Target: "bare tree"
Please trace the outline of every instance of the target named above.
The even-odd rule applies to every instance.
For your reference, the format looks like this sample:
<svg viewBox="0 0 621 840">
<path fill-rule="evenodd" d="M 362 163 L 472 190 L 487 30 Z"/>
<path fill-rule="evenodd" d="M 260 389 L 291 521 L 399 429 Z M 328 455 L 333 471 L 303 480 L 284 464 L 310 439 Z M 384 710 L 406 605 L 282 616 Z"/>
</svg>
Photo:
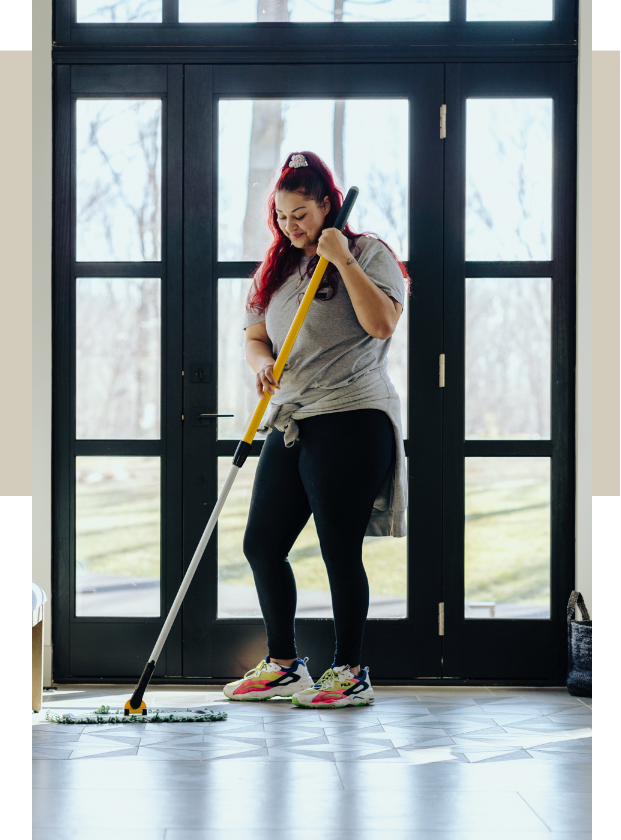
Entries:
<svg viewBox="0 0 621 840">
<path fill-rule="evenodd" d="M 250 144 L 247 201 L 243 229 L 243 260 L 255 260 L 261 255 L 266 243 L 266 235 L 262 225 L 262 213 L 266 194 L 280 159 L 280 149 L 284 134 L 284 122 L 281 100 L 255 100 L 253 104 L 252 123 Z M 257 22 L 288 22 L 290 19 L 287 0 L 257 0 Z"/>
</svg>

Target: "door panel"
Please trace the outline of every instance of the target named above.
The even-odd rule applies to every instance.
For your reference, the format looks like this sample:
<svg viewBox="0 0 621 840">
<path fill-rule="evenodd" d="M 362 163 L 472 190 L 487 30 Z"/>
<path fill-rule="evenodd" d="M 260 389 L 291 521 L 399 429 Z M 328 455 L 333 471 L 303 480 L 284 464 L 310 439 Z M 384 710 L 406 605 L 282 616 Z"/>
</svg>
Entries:
<svg viewBox="0 0 621 840">
<path fill-rule="evenodd" d="M 55 68 L 55 130 L 54 397 L 54 524 L 53 543 L 54 675 L 61 679 L 109 678 L 138 675 L 181 581 L 181 345 L 181 151 L 182 67 L 92 67 Z M 157 676 L 181 674 L 180 627 L 174 627 L 156 671 Z"/>
<path fill-rule="evenodd" d="M 447 65 L 446 215 L 445 266 L 445 336 L 446 376 L 444 424 L 444 542 L 445 600 L 444 677 L 489 679 L 563 679 L 565 673 L 566 603 L 573 585 L 574 561 L 572 532 L 573 510 L 573 455 L 572 336 L 574 320 L 573 212 L 575 207 L 573 146 L 575 69 L 573 65 L 498 65 L 491 74 L 487 65 Z"/>
<path fill-rule="evenodd" d="M 282 139 L 272 144 L 273 167 L 292 146 L 323 143 L 323 154 L 362 194 L 353 226 L 378 230 L 408 260 L 412 291 L 393 342 L 389 370 L 402 396 L 409 482 L 408 538 L 365 544 L 373 598 L 362 655 L 377 680 L 453 679 L 562 681 L 565 675 L 567 598 L 573 586 L 575 238 L 575 64 L 542 64 L 204 65 L 60 65 L 55 68 L 54 441 L 54 675 L 59 681 L 138 677 L 217 499 L 219 461 L 226 469 L 255 403 L 239 323 L 249 275 L 255 268 L 261 245 L 244 248 L 253 107 L 280 108 Z M 217 536 L 209 543 L 156 669 L 157 678 L 227 679 L 239 676 L 266 654 L 265 633 L 240 545 L 248 493 L 262 441 L 257 438 L 238 484 L 237 511 L 225 509 Z M 312 524 L 301 537 L 296 558 L 301 594 L 296 630 L 300 654 L 310 656 L 314 672 L 332 661 L 334 634 L 324 573 Z M 242 152 L 234 154 L 235 131 L 226 141 L 227 162 L 219 158 L 225 108 L 247 110 Z M 116 111 L 128 120 L 124 145 L 101 129 L 88 140 L 84 127 Z M 159 113 L 161 137 L 135 159 L 136 125 L 153 120 Z M 389 146 L 382 120 L 400 103 L 407 105 L 407 131 L 393 127 Z M 97 177 L 90 158 L 107 155 L 119 179 Z M 127 183 L 124 210 L 105 184 Z M 439 139 L 440 104 L 448 104 L 447 138 Z M 439 354 L 446 356 L 446 385 L 439 388 Z M 444 635 L 438 635 L 438 604 L 444 603 Z M 140 207 L 145 237 L 135 236 Z M 147 195 L 146 204 L 132 204 L 132 193 Z M 198 414 L 235 414 L 219 421 Z M 256 170 L 252 184 L 270 175 Z"/>
<path fill-rule="evenodd" d="M 195 222 L 185 241 L 185 371 L 211 359 L 214 370 L 208 381 L 185 377 L 185 556 L 188 563 L 217 495 L 215 452 L 226 470 L 230 437 L 244 430 L 254 404 L 251 379 L 243 371 L 243 333 L 238 323 L 243 307 L 244 279 L 252 270 L 264 244 L 251 244 L 244 218 L 258 202 L 247 186 L 249 150 L 259 124 L 263 126 L 264 165 L 250 179 L 263 199 L 273 170 L 292 146 L 315 149 L 344 169 L 345 188 L 354 183 L 361 188 L 358 228 L 376 230 L 380 213 L 387 232 L 379 230 L 403 255 L 409 254 L 414 306 L 403 316 L 410 319 L 409 353 L 426 359 L 433 372 L 423 384 L 407 364 L 407 336 L 396 339 L 393 363 L 397 385 L 410 387 L 410 426 L 416 439 L 408 444 L 417 466 L 416 486 L 424 473 L 425 490 L 410 487 L 411 498 L 425 497 L 422 516 L 411 507 L 408 541 L 389 538 L 364 546 L 375 600 L 370 617 L 365 634 L 365 656 L 378 678 L 440 675 L 437 605 L 440 597 L 440 532 L 431 533 L 440 509 L 438 495 L 431 526 L 424 518 L 440 488 L 439 409 L 437 362 L 441 344 L 442 143 L 438 128 L 444 74 L 442 66 L 349 68 L 337 66 L 229 67 L 187 67 L 186 88 L 186 219 L 205 219 L 200 235 Z M 258 613 L 251 576 L 240 546 L 258 443 L 220 520 L 218 538 L 208 546 L 198 574 L 203 575 L 184 605 L 184 675 L 223 678 L 240 675 L 265 655 L 265 630 Z M 334 642 L 327 582 L 312 523 L 299 538 L 297 562 L 300 599 L 296 632 L 301 655 L 312 655 L 313 662 L 331 664 Z M 384 114 L 385 120 L 408 117 L 396 140 L 370 127 Z M 197 421 L 198 413 L 234 413 L 232 419 Z M 220 261 L 206 241 L 209 231 L 215 243 L 218 208 Z M 338 119 L 345 123 L 341 150 L 335 141 L 333 130 Z M 393 171 L 384 171 L 400 153 L 405 161 Z M 398 224 L 404 225 L 405 238 L 392 242 Z M 368 110 L 367 140 L 362 136 L 364 108 Z M 218 163 L 218 139 L 227 156 Z M 221 581 L 218 603 L 218 545 Z M 381 160 L 381 145 L 391 145 Z M 218 334 L 212 333 L 219 312 Z M 425 316 L 417 311 L 424 299 Z M 380 569 L 388 562 L 390 575 Z M 250 155 L 252 166 L 260 156 Z"/>
</svg>

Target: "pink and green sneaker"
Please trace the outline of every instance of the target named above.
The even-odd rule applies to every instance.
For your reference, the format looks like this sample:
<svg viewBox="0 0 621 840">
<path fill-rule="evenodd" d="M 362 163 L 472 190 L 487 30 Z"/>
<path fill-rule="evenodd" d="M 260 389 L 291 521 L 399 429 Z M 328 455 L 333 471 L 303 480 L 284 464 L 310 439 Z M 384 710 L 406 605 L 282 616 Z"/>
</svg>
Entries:
<svg viewBox="0 0 621 840">
<path fill-rule="evenodd" d="M 296 692 L 291 700 L 294 705 L 307 708 L 342 708 L 348 706 L 360 706 L 373 704 L 375 700 L 370 680 L 368 667 L 361 669 L 359 675 L 353 675 L 347 666 L 330 667 L 312 687 Z"/>
<path fill-rule="evenodd" d="M 232 700 L 244 701 L 263 700 L 278 696 L 287 698 L 292 696 L 294 692 L 301 691 L 313 685 L 313 681 L 306 666 L 307 658 L 303 660 L 299 659 L 293 666 L 286 668 L 276 663 L 269 661 L 269 657 L 247 672 L 243 677 L 224 686 L 223 690 L 226 697 Z"/>
</svg>

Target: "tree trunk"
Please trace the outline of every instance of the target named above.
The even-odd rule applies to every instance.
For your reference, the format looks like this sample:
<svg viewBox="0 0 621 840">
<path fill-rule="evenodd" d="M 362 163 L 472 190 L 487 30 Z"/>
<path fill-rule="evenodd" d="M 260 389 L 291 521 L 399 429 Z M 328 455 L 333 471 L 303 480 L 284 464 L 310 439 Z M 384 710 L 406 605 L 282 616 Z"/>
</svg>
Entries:
<svg viewBox="0 0 621 840">
<path fill-rule="evenodd" d="M 266 194 L 273 176 L 280 162 L 280 149 L 284 133 L 284 123 L 281 100 L 254 100 L 253 105 L 252 124 L 249 157 L 250 163 L 249 167 L 247 201 L 243 229 L 243 260 L 257 260 L 261 258 L 267 243 L 267 234 L 264 227 L 262 214 Z M 290 21 L 287 0 L 257 0 L 257 22 L 285 22 Z"/>
<path fill-rule="evenodd" d="M 344 184 L 343 138 L 345 104 L 345 100 L 335 100 L 334 105 L 333 134 L 334 169 L 343 186 Z M 334 6 L 333 13 L 335 22 L 342 22 L 343 16 L 343 8 L 344 0 L 334 0 Z"/>
</svg>

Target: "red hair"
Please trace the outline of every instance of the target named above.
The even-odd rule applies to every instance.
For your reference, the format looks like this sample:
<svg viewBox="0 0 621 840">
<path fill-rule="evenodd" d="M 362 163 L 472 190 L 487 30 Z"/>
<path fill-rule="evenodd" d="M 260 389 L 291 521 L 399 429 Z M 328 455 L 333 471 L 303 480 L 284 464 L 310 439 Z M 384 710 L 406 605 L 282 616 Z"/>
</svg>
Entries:
<svg viewBox="0 0 621 840">
<path fill-rule="evenodd" d="M 297 192 L 322 204 L 327 195 L 330 203 L 330 209 L 325 218 L 322 229 L 333 226 L 343 202 L 343 194 L 335 182 L 333 174 L 320 157 L 310 151 L 301 152 L 307 160 L 308 166 L 293 168 L 288 165 L 293 153 L 288 155 L 279 175 L 269 195 L 266 205 L 267 222 L 274 239 L 268 248 L 263 261 L 251 275 L 254 280 L 248 299 L 248 305 L 260 313 L 265 311 L 273 295 L 298 266 L 300 258 L 299 250 L 294 247 L 279 227 L 275 205 L 275 193 L 279 191 Z M 387 248 L 399 266 L 409 293 L 410 280 L 407 270 L 391 248 L 375 234 L 367 232 L 363 234 L 356 233 L 347 224 L 342 231 L 349 241 L 350 250 L 356 257 L 360 252 L 355 242 L 362 234 L 377 239 Z M 324 278 L 336 293 L 340 275 L 334 266 L 330 264 Z M 306 275 L 311 277 L 319 258 L 316 254 L 308 263 Z"/>
</svg>

